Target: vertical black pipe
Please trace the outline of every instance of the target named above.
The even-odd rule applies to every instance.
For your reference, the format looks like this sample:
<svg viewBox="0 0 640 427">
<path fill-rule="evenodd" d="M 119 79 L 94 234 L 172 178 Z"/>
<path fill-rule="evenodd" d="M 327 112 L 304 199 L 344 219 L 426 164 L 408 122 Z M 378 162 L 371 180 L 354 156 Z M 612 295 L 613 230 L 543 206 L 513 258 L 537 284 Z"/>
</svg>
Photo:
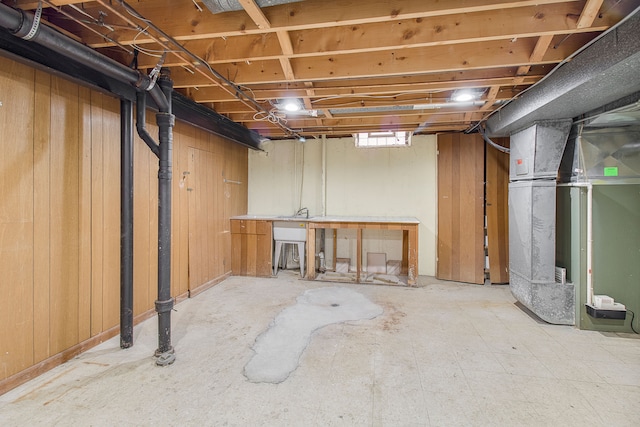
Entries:
<svg viewBox="0 0 640 427">
<path fill-rule="evenodd" d="M 159 196 L 158 231 L 158 299 L 155 304 L 158 315 L 158 348 L 156 352 L 157 359 L 156 363 L 163 366 L 175 362 L 174 350 L 171 344 L 171 313 L 174 303 L 171 293 L 171 200 L 172 170 L 172 129 L 176 120 L 172 113 L 171 95 L 173 90 L 173 83 L 168 69 L 162 69 L 158 84 L 162 90 L 168 102 L 168 111 L 160 111 L 156 116 L 159 129 L 159 164 L 158 181 Z"/>
<path fill-rule="evenodd" d="M 121 254 L 120 277 L 120 348 L 130 348 L 133 344 L 133 109 L 131 101 L 122 99 L 121 104 L 121 225 Z"/>
</svg>

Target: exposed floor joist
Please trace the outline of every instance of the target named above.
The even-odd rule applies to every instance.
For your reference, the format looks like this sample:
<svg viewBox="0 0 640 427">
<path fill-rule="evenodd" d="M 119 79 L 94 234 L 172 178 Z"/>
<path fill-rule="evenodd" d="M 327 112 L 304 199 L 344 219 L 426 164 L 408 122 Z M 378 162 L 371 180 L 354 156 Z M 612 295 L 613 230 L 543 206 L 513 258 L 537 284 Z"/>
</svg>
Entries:
<svg viewBox="0 0 640 427">
<path fill-rule="evenodd" d="M 261 8 L 255 0 L 238 0 L 241 10 L 213 14 L 204 4 L 193 0 L 147 0 L 130 3 L 136 12 L 127 11 L 122 2 L 57 0 L 46 0 L 54 6 L 46 9 L 43 19 L 125 65 L 133 61 L 127 51 L 138 50 L 137 66 L 144 71 L 156 66 L 161 52 L 167 51 L 163 66 L 171 68 L 175 87 L 185 95 L 269 137 L 339 135 L 393 128 L 419 132 L 458 131 L 469 127 L 541 79 L 558 64 L 630 13 L 640 2 L 636 0 L 447 0 L 418 0 L 327 2 L 323 0 L 307 0 Z M 306 116 L 276 114 L 291 132 L 264 119 L 281 99 L 296 98 L 302 102 Z M 476 91 L 476 103 L 460 109 L 450 105 L 454 91 L 465 88 Z M 34 10 L 38 3 L 32 0 L 1 0 L 13 6 Z M 151 22 L 195 56 L 186 54 L 169 39 L 147 27 Z M 421 109 L 420 104 L 437 104 L 435 108 Z M 246 96 L 252 97 L 256 103 L 247 102 Z"/>
</svg>

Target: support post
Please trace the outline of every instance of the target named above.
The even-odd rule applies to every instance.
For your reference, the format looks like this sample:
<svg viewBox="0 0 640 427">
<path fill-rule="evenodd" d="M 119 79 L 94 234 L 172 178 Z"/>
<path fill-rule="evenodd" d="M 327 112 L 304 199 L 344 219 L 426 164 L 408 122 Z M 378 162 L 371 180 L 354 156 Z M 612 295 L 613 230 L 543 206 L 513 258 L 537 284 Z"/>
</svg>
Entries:
<svg viewBox="0 0 640 427">
<path fill-rule="evenodd" d="M 162 366 L 175 362 L 175 354 L 171 342 L 171 311 L 175 302 L 171 295 L 171 210 L 172 160 L 172 129 L 176 120 L 172 113 L 171 96 L 173 88 L 173 83 L 168 69 L 162 69 L 158 83 L 167 100 L 168 106 L 167 111 L 160 111 L 156 117 L 159 128 L 159 161 L 158 182 L 159 200 L 158 223 L 158 298 L 155 305 L 158 316 L 158 348 L 156 352 L 157 359 L 156 364 Z"/>
<path fill-rule="evenodd" d="M 124 349 L 133 346 L 133 213 L 133 111 L 132 102 L 128 100 L 121 100 L 121 222 L 121 249 L 120 276 L 120 346 Z"/>
</svg>

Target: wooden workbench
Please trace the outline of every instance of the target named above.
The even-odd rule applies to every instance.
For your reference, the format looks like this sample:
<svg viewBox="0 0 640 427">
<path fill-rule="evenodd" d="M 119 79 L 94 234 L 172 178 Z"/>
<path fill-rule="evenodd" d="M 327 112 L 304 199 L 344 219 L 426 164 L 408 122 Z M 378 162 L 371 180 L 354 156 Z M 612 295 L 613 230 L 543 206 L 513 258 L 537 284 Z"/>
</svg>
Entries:
<svg viewBox="0 0 640 427">
<path fill-rule="evenodd" d="M 413 217 L 351 217 L 327 216 L 325 217 L 316 217 L 309 219 L 307 233 L 307 279 L 314 280 L 316 276 L 315 269 L 315 245 L 317 229 L 357 229 L 356 259 L 356 282 L 360 282 L 362 258 L 362 230 L 366 229 L 389 230 L 403 230 L 403 248 L 401 274 L 408 276 L 408 285 L 415 286 L 418 273 L 418 234 L 419 220 Z"/>
</svg>

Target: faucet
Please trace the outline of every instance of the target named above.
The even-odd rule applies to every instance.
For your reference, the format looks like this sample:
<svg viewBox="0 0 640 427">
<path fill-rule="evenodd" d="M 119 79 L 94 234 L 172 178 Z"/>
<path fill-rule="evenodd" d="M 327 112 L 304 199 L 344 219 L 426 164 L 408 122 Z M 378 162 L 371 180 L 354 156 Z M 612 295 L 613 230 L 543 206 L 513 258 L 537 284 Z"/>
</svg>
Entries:
<svg viewBox="0 0 640 427">
<path fill-rule="evenodd" d="M 308 220 L 309 216 L 309 213 L 308 208 L 304 207 L 305 208 L 300 208 L 295 214 L 296 217 L 305 215 Z"/>
</svg>

